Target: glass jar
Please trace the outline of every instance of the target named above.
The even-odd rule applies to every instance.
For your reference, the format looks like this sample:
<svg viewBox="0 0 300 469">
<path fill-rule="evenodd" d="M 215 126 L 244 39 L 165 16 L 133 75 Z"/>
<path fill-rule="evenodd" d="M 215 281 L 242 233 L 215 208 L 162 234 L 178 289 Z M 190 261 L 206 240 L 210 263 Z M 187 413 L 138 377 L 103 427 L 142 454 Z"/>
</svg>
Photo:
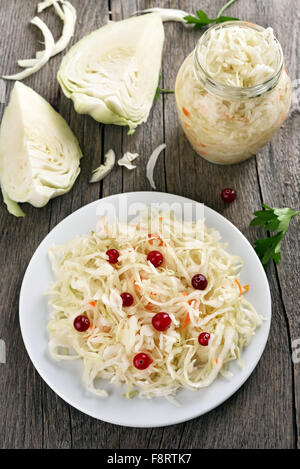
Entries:
<svg viewBox="0 0 300 469">
<path fill-rule="evenodd" d="M 291 83 L 283 63 L 283 56 L 280 44 L 276 40 L 276 72 L 265 82 L 249 87 L 243 87 L 229 86 L 216 81 L 207 71 L 202 63 L 200 51 L 202 47 L 205 47 L 210 39 L 212 31 L 237 25 L 242 28 L 252 28 L 258 31 L 265 31 L 262 27 L 249 23 L 237 21 L 220 24 L 209 28 L 202 36 L 198 42 L 194 51 L 185 59 L 178 73 L 175 87 L 176 105 L 181 125 L 187 138 L 197 153 L 211 162 L 221 164 L 232 164 L 241 162 L 256 154 L 272 137 L 283 123 L 287 116 L 291 102 Z"/>
</svg>

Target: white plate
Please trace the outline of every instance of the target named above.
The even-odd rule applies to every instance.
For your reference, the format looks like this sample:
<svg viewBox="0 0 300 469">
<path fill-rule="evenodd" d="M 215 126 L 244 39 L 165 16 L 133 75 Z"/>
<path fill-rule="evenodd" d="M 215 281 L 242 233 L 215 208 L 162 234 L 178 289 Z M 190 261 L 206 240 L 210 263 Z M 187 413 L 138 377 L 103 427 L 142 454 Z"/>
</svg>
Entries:
<svg viewBox="0 0 300 469">
<path fill-rule="evenodd" d="M 122 203 L 134 204 L 138 202 L 147 204 L 158 203 L 176 204 L 179 208 L 191 203 L 194 209 L 201 205 L 186 198 L 164 193 L 150 192 L 137 192 L 116 195 L 94 202 L 80 209 L 66 218 L 53 229 L 42 242 L 33 256 L 26 271 L 21 289 L 19 310 L 21 330 L 26 349 L 37 371 L 54 392 L 67 402 L 79 410 L 97 419 L 120 425 L 138 427 L 153 427 L 170 425 L 185 421 L 204 414 L 222 403 L 239 389 L 255 368 L 264 350 L 268 337 L 271 318 L 271 302 L 268 282 L 260 261 L 250 244 L 234 225 L 210 208 L 204 207 L 204 214 L 207 226 L 216 228 L 221 234 L 223 240 L 228 243 L 228 251 L 244 258 L 244 267 L 241 273 L 241 281 L 252 285 L 246 296 L 265 320 L 253 338 L 252 342 L 244 351 L 242 357 L 245 365 L 242 370 L 237 363 L 232 363 L 230 369 L 235 375 L 230 381 L 220 376 L 210 387 L 197 391 L 181 390 L 178 394 L 178 399 L 183 405 L 177 408 L 163 398 L 144 400 L 137 398 L 129 400 L 122 397 L 123 389 L 106 383 L 106 387 L 111 393 L 106 399 L 99 398 L 86 391 L 81 380 L 81 362 L 54 362 L 48 352 L 47 324 L 49 311 L 47 305 L 47 299 L 44 295 L 49 281 L 53 280 L 47 254 L 49 248 L 54 245 L 64 243 L 76 236 L 94 230 L 97 222 L 96 210 L 112 207 L 118 209 Z M 126 210 L 123 204 L 122 213 Z"/>
</svg>

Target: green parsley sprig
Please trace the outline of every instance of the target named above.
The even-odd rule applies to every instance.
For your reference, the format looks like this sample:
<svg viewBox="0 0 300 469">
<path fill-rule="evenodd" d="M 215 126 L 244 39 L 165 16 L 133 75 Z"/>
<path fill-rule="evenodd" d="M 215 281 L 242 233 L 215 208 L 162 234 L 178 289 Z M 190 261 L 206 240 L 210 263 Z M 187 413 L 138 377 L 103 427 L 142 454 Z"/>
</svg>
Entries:
<svg viewBox="0 0 300 469">
<path fill-rule="evenodd" d="M 264 210 L 254 212 L 255 218 L 251 221 L 250 226 L 259 226 L 259 227 L 274 234 L 266 238 L 258 239 L 255 243 L 255 250 L 265 267 L 272 258 L 277 265 L 281 258 L 281 252 L 280 252 L 282 240 L 289 227 L 292 218 L 300 214 L 300 211 L 294 211 L 289 208 L 272 208 L 265 204 L 262 204 Z"/>
<path fill-rule="evenodd" d="M 195 25 L 195 29 L 199 29 L 203 28 L 203 27 L 215 22 L 216 24 L 228 21 L 232 21 L 237 20 L 239 19 L 237 18 L 226 16 L 222 16 L 218 18 L 210 19 L 204 11 L 200 10 L 198 10 L 197 12 L 196 10 L 196 15 L 189 15 L 183 18 L 186 20 L 187 24 L 193 24 Z"/>
<path fill-rule="evenodd" d="M 215 22 L 217 24 L 228 21 L 233 21 L 238 20 L 238 18 L 227 16 L 223 16 L 222 13 L 232 4 L 237 0 L 230 0 L 221 8 L 216 17 L 212 19 L 208 17 L 208 15 L 202 10 L 200 10 L 196 11 L 196 15 L 189 15 L 185 17 L 184 18 L 187 24 L 194 24 L 195 29 L 200 29 L 210 24 Z"/>
</svg>

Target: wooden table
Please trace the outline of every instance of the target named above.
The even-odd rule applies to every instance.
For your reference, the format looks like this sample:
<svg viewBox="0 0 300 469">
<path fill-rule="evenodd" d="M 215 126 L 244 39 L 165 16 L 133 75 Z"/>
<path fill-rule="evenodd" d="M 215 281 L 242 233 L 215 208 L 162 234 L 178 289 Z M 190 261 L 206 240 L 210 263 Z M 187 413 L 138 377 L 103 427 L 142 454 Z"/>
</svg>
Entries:
<svg viewBox="0 0 300 469">
<path fill-rule="evenodd" d="M 16 219 L 8 214 L 2 201 L 0 205 L 1 247 L 0 338 L 6 342 L 7 364 L 0 364 L 0 447 L 7 448 L 272 448 L 294 448 L 300 445 L 300 365 L 292 362 L 292 341 L 300 337 L 299 293 L 299 224 L 294 220 L 282 247 L 283 259 L 277 268 L 272 264 L 266 269 L 272 293 L 273 315 L 270 337 L 261 361 L 244 386 L 224 404 L 202 417 L 182 424 L 164 428 L 142 429 L 119 427 L 90 418 L 69 406 L 54 394 L 37 374 L 27 355 L 21 337 L 18 318 L 19 291 L 26 266 L 39 243 L 54 226 L 73 211 L 96 199 L 120 192 L 151 190 L 144 171 L 150 151 L 164 141 L 167 145 L 165 156 L 160 159 L 155 172 L 158 190 L 181 195 L 203 202 L 229 219 L 253 242 L 260 234 L 258 229 L 248 227 L 254 210 L 260 208 L 262 202 L 278 207 L 285 206 L 299 209 L 299 172 L 298 159 L 300 148 L 299 127 L 300 123 L 299 100 L 282 129 L 258 157 L 232 167 L 215 166 L 197 156 L 184 137 L 178 123 L 173 95 L 167 95 L 157 101 L 146 124 L 139 127 L 134 136 L 127 136 L 126 129 L 115 126 L 101 126 L 89 117 L 76 115 L 71 102 L 63 96 L 56 80 L 56 75 L 62 56 L 54 57 L 40 72 L 24 81 L 48 100 L 67 119 L 78 138 L 84 153 L 81 175 L 70 193 L 51 201 L 43 210 L 25 206 L 26 219 Z M 297 12 L 297 0 L 273 0 L 257 1 L 239 0 L 225 13 L 266 26 L 272 25 L 283 47 L 287 68 L 292 79 L 300 78 L 299 52 L 300 48 L 300 18 Z M 40 36 L 29 22 L 35 14 L 36 0 L 0 0 L 0 27 L 1 75 L 16 72 L 16 60 L 33 56 Z M 79 18 L 73 43 L 89 32 L 112 20 L 127 18 L 137 10 L 152 6 L 180 8 L 193 12 L 201 8 L 213 16 L 225 1 L 196 1 L 72 0 Z M 162 73 L 164 87 L 173 87 L 178 69 L 186 55 L 193 49 L 200 32 L 185 30 L 181 24 L 169 23 L 165 25 L 166 36 Z M 113 147 L 119 156 L 125 151 L 137 151 L 141 156 L 137 169 L 132 172 L 118 167 L 100 185 L 88 183 L 91 170 L 100 165 L 104 152 Z M 226 208 L 219 197 L 221 189 L 228 186 L 237 189 L 238 199 Z M 50 9 L 41 16 L 59 36 L 60 22 Z M 13 83 L 7 83 L 6 102 Z M 5 106 L 1 103 L 1 116 Z"/>
</svg>

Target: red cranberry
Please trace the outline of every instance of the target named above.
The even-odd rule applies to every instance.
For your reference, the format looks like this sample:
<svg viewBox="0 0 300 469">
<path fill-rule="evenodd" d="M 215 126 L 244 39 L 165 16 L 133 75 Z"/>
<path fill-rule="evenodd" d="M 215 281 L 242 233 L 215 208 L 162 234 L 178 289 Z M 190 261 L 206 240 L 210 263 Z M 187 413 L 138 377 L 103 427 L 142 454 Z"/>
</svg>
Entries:
<svg viewBox="0 0 300 469">
<path fill-rule="evenodd" d="M 89 318 L 83 315 L 80 315 L 76 317 L 73 324 L 74 324 L 74 328 L 79 332 L 84 332 L 90 327 L 90 323 Z"/>
<path fill-rule="evenodd" d="M 234 189 L 228 188 L 226 188 L 222 190 L 221 195 L 222 200 L 226 203 L 232 203 L 236 198 L 236 192 Z"/>
<path fill-rule="evenodd" d="M 204 332 L 199 335 L 198 340 L 199 344 L 203 346 L 207 346 L 209 342 L 210 336 L 210 334 L 206 332 Z"/>
<path fill-rule="evenodd" d="M 159 331 L 163 331 L 167 330 L 170 326 L 172 321 L 170 317 L 167 313 L 161 312 L 154 315 L 152 319 L 152 324 L 155 329 Z"/>
<path fill-rule="evenodd" d="M 118 262 L 119 254 L 119 252 L 115 249 L 110 249 L 106 251 L 106 255 L 108 256 L 108 261 L 110 264 L 114 264 Z"/>
<path fill-rule="evenodd" d="M 154 266 L 154 267 L 158 267 L 162 264 L 164 259 L 162 254 L 158 251 L 154 250 L 148 253 L 147 260 L 151 262 Z"/>
<path fill-rule="evenodd" d="M 133 304 L 134 300 L 133 296 L 129 293 L 127 292 L 125 292 L 120 295 L 122 299 L 123 308 L 124 307 L 129 307 Z"/>
<path fill-rule="evenodd" d="M 204 290 L 207 286 L 207 280 L 205 276 L 201 274 L 198 274 L 194 275 L 191 282 L 193 287 L 198 290 Z"/>
<path fill-rule="evenodd" d="M 143 370 L 149 367 L 149 366 L 152 362 L 151 358 L 146 354 L 144 353 L 140 353 L 136 355 L 133 360 L 133 363 L 136 368 L 140 370 Z"/>
</svg>

